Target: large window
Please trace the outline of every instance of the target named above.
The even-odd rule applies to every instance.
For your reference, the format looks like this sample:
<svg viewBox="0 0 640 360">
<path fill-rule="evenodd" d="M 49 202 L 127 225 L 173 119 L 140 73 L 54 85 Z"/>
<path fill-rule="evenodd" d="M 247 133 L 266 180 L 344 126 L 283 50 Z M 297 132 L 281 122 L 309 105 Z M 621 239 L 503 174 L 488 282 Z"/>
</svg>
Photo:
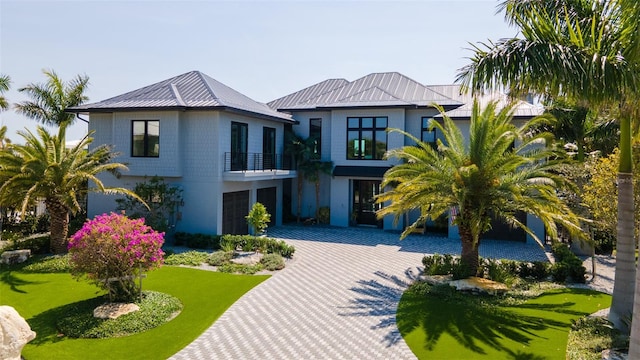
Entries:
<svg viewBox="0 0 640 360">
<path fill-rule="evenodd" d="M 132 120 L 132 157 L 159 157 L 159 120 Z"/>
<path fill-rule="evenodd" d="M 231 125 L 231 171 L 247 170 L 247 161 L 248 153 L 247 155 L 248 139 L 248 125 L 244 123 L 232 122 Z"/>
<path fill-rule="evenodd" d="M 310 137 L 314 138 L 314 144 L 313 155 L 317 158 L 321 158 L 321 142 L 322 138 L 321 134 L 322 124 L 322 119 L 318 118 L 310 118 L 310 124 L 309 133 Z"/>
<path fill-rule="evenodd" d="M 430 129 L 431 123 L 435 119 L 427 117 L 422 117 L 421 137 L 421 141 L 430 144 L 434 149 L 437 145 L 436 138 L 436 129 L 434 128 Z"/>
<path fill-rule="evenodd" d="M 382 159 L 387 149 L 387 135 L 386 130 L 388 121 L 387 117 L 349 117 L 347 120 L 347 159 L 356 159 L 377 160 Z"/>
</svg>

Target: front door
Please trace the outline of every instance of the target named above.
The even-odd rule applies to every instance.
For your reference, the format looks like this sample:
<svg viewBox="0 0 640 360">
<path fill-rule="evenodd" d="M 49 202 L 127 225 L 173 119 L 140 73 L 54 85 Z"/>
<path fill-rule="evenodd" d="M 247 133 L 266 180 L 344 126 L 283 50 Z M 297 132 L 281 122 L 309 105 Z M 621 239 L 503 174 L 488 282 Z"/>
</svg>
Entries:
<svg viewBox="0 0 640 360">
<path fill-rule="evenodd" d="M 248 234 L 248 226 L 245 217 L 249 210 L 249 191 L 228 192 L 223 194 L 223 220 L 222 229 L 223 234 Z"/>
<path fill-rule="evenodd" d="M 359 225 L 373 225 L 378 227 L 382 227 L 382 221 L 378 220 L 375 213 L 377 210 L 381 208 L 381 204 L 376 204 L 374 197 L 380 193 L 380 181 L 370 180 L 353 180 L 353 204 L 352 221 Z"/>
</svg>

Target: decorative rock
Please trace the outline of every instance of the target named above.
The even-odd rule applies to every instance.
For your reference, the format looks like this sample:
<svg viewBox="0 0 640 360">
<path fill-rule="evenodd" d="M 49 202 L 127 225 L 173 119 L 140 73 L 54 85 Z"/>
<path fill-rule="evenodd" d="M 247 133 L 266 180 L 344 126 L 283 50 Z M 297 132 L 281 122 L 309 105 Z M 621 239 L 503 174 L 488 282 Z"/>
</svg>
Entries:
<svg viewBox="0 0 640 360">
<path fill-rule="evenodd" d="M 97 307 L 94 309 L 93 314 L 94 317 L 102 319 L 115 319 L 123 315 L 137 311 L 141 310 L 138 305 L 131 303 L 108 303 Z"/>
<path fill-rule="evenodd" d="M 36 333 L 32 331 L 28 323 L 19 314 L 12 306 L 0 306 L 0 359 L 11 360 L 21 360 L 21 352 L 24 345 L 36 337 Z"/>
<path fill-rule="evenodd" d="M 24 249 L 22 250 L 5 251 L 1 256 L 1 263 L 8 264 L 16 264 L 21 263 L 27 260 L 31 255 L 31 249 Z"/>
<path fill-rule="evenodd" d="M 470 277 L 470 278 L 452 281 L 448 283 L 459 291 L 466 291 L 479 292 L 486 293 L 494 295 L 498 294 L 502 294 L 508 291 L 508 288 L 505 284 L 486 279 L 475 277 Z"/>
<path fill-rule="evenodd" d="M 601 352 L 602 358 L 604 360 L 627 360 L 628 358 L 628 354 L 608 349 L 610 350 L 605 350 Z"/>
<path fill-rule="evenodd" d="M 249 265 L 256 264 L 260 262 L 263 256 L 263 254 L 256 252 L 240 252 L 235 255 L 235 257 L 230 261 L 237 264 L 242 264 Z"/>
<path fill-rule="evenodd" d="M 453 280 L 452 279 L 452 275 L 424 275 L 423 278 L 424 281 L 431 285 L 439 285 L 443 284 L 448 283 Z"/>
</svg>

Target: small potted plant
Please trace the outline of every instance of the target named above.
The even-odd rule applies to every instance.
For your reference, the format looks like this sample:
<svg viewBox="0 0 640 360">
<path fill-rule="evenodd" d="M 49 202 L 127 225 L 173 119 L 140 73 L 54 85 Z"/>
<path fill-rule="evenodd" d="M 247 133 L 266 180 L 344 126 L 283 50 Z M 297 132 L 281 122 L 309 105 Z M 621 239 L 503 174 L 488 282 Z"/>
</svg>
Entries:
<svg viewBox="0 0 640 360">
<path fill-rule="evenodd" d="M 252 207 L 249 213 L 245 218 L 246 218 L 248 224 L 251 228 L 253 235 L 261 235 L 265 234 L 267 228 L 271 218 L 271 215 L 267 212 L 266 208 L 262 203 L 256 202 Z"/>
</svg>

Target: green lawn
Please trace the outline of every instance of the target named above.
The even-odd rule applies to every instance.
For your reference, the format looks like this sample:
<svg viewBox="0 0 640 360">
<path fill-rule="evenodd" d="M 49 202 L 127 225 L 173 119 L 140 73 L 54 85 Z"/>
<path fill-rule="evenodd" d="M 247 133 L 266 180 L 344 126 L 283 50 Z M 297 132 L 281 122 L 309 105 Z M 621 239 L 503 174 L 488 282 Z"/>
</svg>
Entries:
<svg viewBox="0 0 640 360">
<path fill-rule="evenodd" d="M 548 291 L 537 297 L 522 303 L 513 302 L 510 304 L 503 302 L 496 306 L 489 305 L 481 298 L 457 300 L 435 294 L 427 295 L 409 291 L 405 292 L 398 307 L 397 321 L 400 332 L 411 349 L 419 359 L 522 359 L 532 360 L 553 359 L 565 359 L 568 334 L 573 320 L 610 306 L 611 296 L 590 290 L 568 289 Z"/>
<path fill-rule="evenodd" d="M 98 296 L 98 288 L 86 282 L 77 282 L 67 273 L 50 274 L 30 273 L 4 270 L 0 272 L 0 304 L 13 306 L 28 322 L 33 330 L 37 332 L 37 337 L 24 348 L 22 355 L 28 360 L 35 359 L 166 359 L 190 343 L 205 330 L 229 307 L 246 292 L 268 278 L 268 276 L 257 276 L 235 275 L 185 268 L 165 266 L 148 274 L 148 278 L 143 283 L 144 288 L 172 294 L 182 301 L 184 308 L 178 317 L 159 327 L 146 332 L 122 338 L 100 339 L 70 339 L 58 337 L 53 324 L 60 311 L 65 305 Z"/>
</svg>

